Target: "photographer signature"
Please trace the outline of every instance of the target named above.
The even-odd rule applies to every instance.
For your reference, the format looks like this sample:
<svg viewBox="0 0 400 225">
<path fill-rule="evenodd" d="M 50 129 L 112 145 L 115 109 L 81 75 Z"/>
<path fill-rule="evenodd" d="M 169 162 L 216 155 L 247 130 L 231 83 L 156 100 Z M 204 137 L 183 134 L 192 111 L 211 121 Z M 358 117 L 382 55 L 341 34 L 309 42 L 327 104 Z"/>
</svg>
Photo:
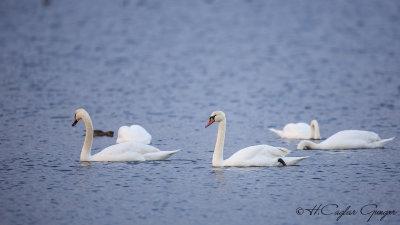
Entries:
<svg viewBox="0 0 400 225">
<path fill-rule="evenodd" d="M 327 205 L 319 204 L 321 205 L 316 205 L 312 208 L 305 208 L 299 207 L 295 210 L 298 215 L 302 215 L 305 213 L 310 216 L 319 215 L 327 216 L 328 215 L 333 215 L 337 216 L 335 221 L 339 221 L 343 216 L 353 216 L 359 214 L 366 216 L 368 216 L 367 223 L 374 217 L 378 217 L 381 222 L 387 216 L 393 215 L 397 214 L 396 210 L 384 210 L 378 209 L 378 204 L 368 204 L 363 206 L 358 210 L 352 209 L 350 205 L 343 209 L 339 209 L 339 204 L 325 204 Z"/>
</svg>

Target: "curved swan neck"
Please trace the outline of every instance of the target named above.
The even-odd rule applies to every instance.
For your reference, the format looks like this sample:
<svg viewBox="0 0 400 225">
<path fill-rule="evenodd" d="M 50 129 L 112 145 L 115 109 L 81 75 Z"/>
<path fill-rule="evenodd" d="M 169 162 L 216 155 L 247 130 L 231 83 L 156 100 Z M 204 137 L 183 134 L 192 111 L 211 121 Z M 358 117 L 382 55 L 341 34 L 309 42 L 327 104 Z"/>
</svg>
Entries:
<svg viewBox="0 0 400 225">
<path fill-rule="evenodd" d="M 299 143 L 297 147 L 297 149 L 301 150 L 306 149 L 318 149 L 318 144 L 310 141 L 304 140 L 300 142 Z"/>
<path fill-rule="evenodd" d="M 312 120 L 311 123 L 310 128 L 311 126 L 311 139 L 321 139 L 320 134 L 318 122 L 316 120 Z"/>
<path fill-rule="evenodd" d="M 212 164 L 214 167 L 218 167 L 223 166 L 223 153 L 224 143 L 226 128 L 226 119 L 225 119 L 220 122 L 219 121 L 219 125 L 217 139 L 214 151 L 212 160 Z"/>
<path fill-rule="evenodd" d="M 87 114 L 85 114 L 82 118 L 83 122 L 84 121 L 86 129 L 86 134 L 84 143 L 82 149 L 80 159 L 82 161 L 88 161 L 91 155 L 91 150 L 93 138 L 93 127 L 91 119 L 89 115 Z"/>
</svg>

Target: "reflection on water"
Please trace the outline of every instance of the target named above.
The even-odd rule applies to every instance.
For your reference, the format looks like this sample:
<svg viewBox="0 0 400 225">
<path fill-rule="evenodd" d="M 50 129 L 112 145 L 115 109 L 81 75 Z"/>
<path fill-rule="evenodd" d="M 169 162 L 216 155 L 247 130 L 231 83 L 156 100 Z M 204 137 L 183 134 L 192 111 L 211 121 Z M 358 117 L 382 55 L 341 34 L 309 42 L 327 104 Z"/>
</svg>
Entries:
<svg viewBox="0 0 400 225">
<path fill-rule="evenodd" d="M 238 1 L 232 2 L 206 1 L 165 3 L 152 1 L 133 2 L 97 1 L 53 1 L 45 7 L 34 1 L 4 1 L 0 2 L 0 77 L 0 118 L 2 122 L 0 133 L 0 210 L 1 224 L 267 224 L 311 224 L 334 223 L 335 217 L 296 215 L 296 208 L 332 203 L 355 208 L 374 202 L 382 209 L 400 210 L 399 195 L 400 142 L 397 138 L 384 149 L 368 150 L 298 151 L 296 140 L 282 140 L 269 131 L 268 127 L 281 127 L 290 122 L 318 120 L 323 138 L 345 129 L 362 129 L 374 131 L 382 137 L 399 136 L 398 115 L 400 108 L 400 89 L 398 36 L 399 30 L 399 9 L 397 1 L 337 1 L 333 2 L 313 1 L 291 2 Z M 183 149 L 166 162 L 80 162 L 79 158 L 84 138 L 84 126 L 70 128 L 76 108 L 85 108 L 91 115 L 95 129 L 117 131 L 121 125 L 140 124 L 153 135 L 153 146 L 164 150 Z M 238 150 L 251 145 L 266 144 L 288 148 L 293 156 L 311 156 L 298 166 L 254 168 L 212 168 L 211 161 L 218 127 L 204 128 L 210 113 L 216 110 L 224 110 L 228 121 L 224 153 L 226 158 Z M 97 137 L 93 141 L 93 154 L 115 143 L 115 137 Z M 367 220 L 359 215 L 342 217 L 340 224 L 362 224 Z M 375 217 L 371 223 L 399 224 L 400 217 L 395 215 L 380 221 Z"/>
<path fill-rule="evenodd" d="M 91 168 L 91 162 L 80 162 L 81 166 L 87 168 Z"/>
<path fill-rule="evenodd" d="M 213 176 L 216 180 L 218 185 L 223 185 L 221 186 L 225 185 L 224 173 L 224 169 L 226 168 L 214 167 L 213 168 L 213 172 L 212 174 Z"/>
</svg>

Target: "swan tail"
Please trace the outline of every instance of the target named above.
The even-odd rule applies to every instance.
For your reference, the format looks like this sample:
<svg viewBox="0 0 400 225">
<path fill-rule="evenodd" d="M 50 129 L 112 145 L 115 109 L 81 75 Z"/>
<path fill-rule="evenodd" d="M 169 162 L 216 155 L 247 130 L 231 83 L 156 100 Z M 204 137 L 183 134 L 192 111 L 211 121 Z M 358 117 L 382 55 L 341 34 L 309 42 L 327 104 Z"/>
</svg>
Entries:
<svg viewBox="0 0 400 225">
<path fill-rule="evenodd" d="M 275 128 L 269 128 L 270 131 L 273 132 L 282 138 L 284 138 L 284 135 L 282 131 L 274 129 Z"/>
<path fill-rule="evenodd" d="M 392 137 L 387 139 L 383 139 L 379 141 L 378 141 L 374 144 L 376 144 L 376 147 L 381 147 L 382 149 L 384 145 L 394 140 L 395 137 Z"/>
<path fill-rule="evenodd" d="M 307 158 L 308 158 L 308 156 L 306 157 L 286 157 L 280 158 L 279 157 L 278 162 L 279 162 L 284 165 L 283 163 L 279 161 L 279 159 L 280 159 L 288 166 L 295 165 L 299 162 Z"/>
<path fill-rule="evenodd" d="M 149 153 L 145 154 L 146 161 L 152 161 L 165 160 L 167 159 L 177 152 L 181 150 L 179 148 L 178 150 L 166 151 L 162 151 Z"/>
</svg>

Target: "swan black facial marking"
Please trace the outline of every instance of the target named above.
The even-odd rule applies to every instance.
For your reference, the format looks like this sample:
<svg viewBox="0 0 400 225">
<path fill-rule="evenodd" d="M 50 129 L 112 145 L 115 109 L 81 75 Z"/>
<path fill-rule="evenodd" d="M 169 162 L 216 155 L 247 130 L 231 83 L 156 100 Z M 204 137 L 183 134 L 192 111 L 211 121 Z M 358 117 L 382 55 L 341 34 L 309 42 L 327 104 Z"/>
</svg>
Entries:
<svg viewBox="0 0 400 225">
<path fill-rule="evenodd" d="M 72 126 L 75 126 L 77 124 L 78 120 L 76 120 L 76 113 L 74 116 L 74 120 L 72 124 Z"/>
<path fill-rule="evenodd" d="M 279 162 L 284 166 L 286 166 L 286 164 L 282 158 L 279 158 L 278 161 Z"/>
<path fill-rule="evenodd" d="M 215 119 L 216 115 L 212 116 L 210 116 L 209 121 L 206 125 L 205 128 L 206 128 L 210 125 L 215 122 Z"/>
</svg>

